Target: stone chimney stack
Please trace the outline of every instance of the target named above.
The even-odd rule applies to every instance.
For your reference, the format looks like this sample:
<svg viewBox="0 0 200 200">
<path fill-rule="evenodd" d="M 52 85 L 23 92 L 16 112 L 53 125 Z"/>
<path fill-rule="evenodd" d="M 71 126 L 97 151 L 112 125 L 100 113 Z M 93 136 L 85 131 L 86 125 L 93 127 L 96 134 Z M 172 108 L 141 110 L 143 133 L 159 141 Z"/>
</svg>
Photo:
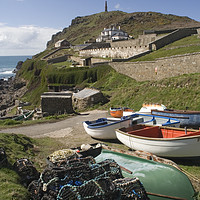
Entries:
<svg viewBox="0 0 200 200">
<path fill-rule="evenodd" d="M 105 12 L 108 12 L 107 1 L 105 1 Z"/>
</svg>

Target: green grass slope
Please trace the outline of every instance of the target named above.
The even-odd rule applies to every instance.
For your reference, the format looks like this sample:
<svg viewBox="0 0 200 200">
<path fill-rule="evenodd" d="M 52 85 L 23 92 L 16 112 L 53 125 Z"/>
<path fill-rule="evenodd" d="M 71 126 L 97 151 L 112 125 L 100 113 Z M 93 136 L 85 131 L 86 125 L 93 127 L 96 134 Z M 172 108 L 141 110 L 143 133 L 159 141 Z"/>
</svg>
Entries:
<svg viewBox="0 0 200 200">
<path fill-rule="evenodd" d="M 129 107 L 135 110 L 139 110 L 142 106 L 143 103 L 156 103 L 163 104 L 169 108 L 178 109 L 186 109 L 187 106 L 189 110 L 200 110 L 200 74 L 192 74 L 184 75 L 177 77 L 170 78 L 159 81 L 152 81 L 138 82 L 126 76 L 117 73 L 113 71 L 111 76 L 111 74 L 105 77 L 99 81 L 92 85 L 95 87 L 100 88 L 105 95 L 110 99 L 110 102 L 106 104 L 102 107 L 107 109 L 112 106 L 117 107 Z"/>
<path fill-rule="evenodd" d="M 104 28 L 108 28 L 111 24 L 115 24 L 116 26 L 120 26 L 122 30 L 126 31 L 130 35 L 136 37 L 140 34 L 142 34 L 144 30 L 155 30 L 174 29 L 188 27 L 193 27 L 200 26 L 200 23 L 187 17 L 182 17 L 174 15 L 169 14 L 165 14 L 154 12 L 142 12 L 128 13 L 120 11 L 113 11 L 109 12 L 104 12 L 82 17 L 77 17 L 73 19 L 71 25 L 68 27 L 63 29 L 63 31 L 56 33 L 58 34 L 53 35 L 51 40 L 47 43 L 47 47 L 53 47 L 56 41 L 63 39 L 66 39 L 72 43 L 73 45 L 78 44 L 82 44 L 83 42 L 93 38 L 94 39 L 98 37 L 98 36 Z"/>
</svg>

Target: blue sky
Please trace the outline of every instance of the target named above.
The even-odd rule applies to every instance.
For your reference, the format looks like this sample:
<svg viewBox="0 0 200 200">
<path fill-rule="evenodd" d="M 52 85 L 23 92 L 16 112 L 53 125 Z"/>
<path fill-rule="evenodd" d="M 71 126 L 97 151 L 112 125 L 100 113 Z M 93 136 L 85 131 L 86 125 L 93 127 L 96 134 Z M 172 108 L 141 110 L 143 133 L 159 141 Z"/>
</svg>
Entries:
<svg viewBox="0 0 200 200">
<path fill-rule="evenodd" d="M 51 39 L 51 36 L 71 24 L 71 20 L 78 16 L 83 16 L 101 12 L 104 11 L 104 6 L 105 0 L 32 0 L 0 0 L 0 56 L 9 55 L 33 55 L 42 51 L 46 48 L 47 41 Z M 160 12 L 166 14 L 173 14 L 181 16 L 187 16 L 200 22 L 200 11 L 199 13 L 200 4 L 200 0 L 108 0 L 108 11 L 119 10 L 130 13 L 133 12 L 144 12 L 151 11 Z"/>
</svg>

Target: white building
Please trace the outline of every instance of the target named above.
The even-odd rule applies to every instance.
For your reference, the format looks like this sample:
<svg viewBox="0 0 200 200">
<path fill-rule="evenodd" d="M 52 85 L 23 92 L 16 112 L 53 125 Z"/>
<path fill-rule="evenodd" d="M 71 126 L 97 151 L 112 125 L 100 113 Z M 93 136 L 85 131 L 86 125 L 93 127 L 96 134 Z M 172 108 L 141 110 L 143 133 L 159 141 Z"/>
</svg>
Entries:
<svg viewBox="0 0 200 200">
<path fill-rule="evenodd" d="M 101 34 L 96 40 L 96 42 L 105 42 L 107 40 L 113 40 L 111 41 L 120 40 L 128 40 L 129 36 L 127 33 L 120 29 L 120 26 L 118 30 L 115 26 L 113 26 L 107 29 L 105 27 L 104 29 L 101 33 Z"/>
</svg>

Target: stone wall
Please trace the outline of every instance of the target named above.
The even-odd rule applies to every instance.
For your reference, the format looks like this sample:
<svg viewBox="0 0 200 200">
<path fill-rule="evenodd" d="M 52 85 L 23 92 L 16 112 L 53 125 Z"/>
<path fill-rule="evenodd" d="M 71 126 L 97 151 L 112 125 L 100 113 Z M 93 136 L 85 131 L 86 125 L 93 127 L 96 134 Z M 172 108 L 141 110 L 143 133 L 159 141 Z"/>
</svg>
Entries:
<svg viewBox="0 0 200 200">
<path fill-rule="evenodd" d="M 157 59 L 156 61 L 136 62 L 114 62 L 108 63 L 118 72 L 124 74 L 138 81 L 155 80 L 160 80 L 166 78 L 192 73 L 200 73 L 200 52 L 196 53 L 181 55 L 170 57 Z"/>
<path fill-rule="evenodd" d="M 127 58 L 132 57 L 141 53 L 145 52 L 149 50 L 149 43 L 153 42 L 154 41 L 159 38 L 155 35 L 157 34 L 151 34 L 147 35 L 140 35 L 138 39 L 134 39 L 122 41 L 118 41 L 110 42 L 110 47 L 107 48 L 89 49 L 84 50 L 84 49 L 80 51 L 80 56 L 93 57 L 100 57 L 107 58 L 105 57 L 114 58 L 122 58 L 126 59 Z"/>
<path fill-rule="evenodd" d="M 64 55 L 59 57 L 48 59 L 47 62 L 50 63 L 57 63 L 66 61 L 68 59 L 68 55 Z"/>
<path fill-rule="evenodd" d="M 43 113 L 47 113 L 51 115 L 57 114 L 72 113 L 74 112 L 72 104 L 72 94 L 70 93 L 60 93 L 52 92 L 48 92 L 41 95 L 41 105 L 42 111 Z"/>
<path fill-rule="evenodd" d="M 158 39 L 150 44 L 150 49 L 155 50 L 159 49 L 163 47 L 164 47 L 164 46 L 176 41 L 188 36 L 193 35 L 191 34 L 196 34 L 197 32 L 197 30 L 195 29 L 178 29 L 180 30 L 175 30 L 175 31 L 169 34 L 162 37 L 163 38 Z"/>
<path fill-rule="evenodd" d="M 92 65 L 96 63 L 99 63 L 97 64 L 102 63 L 108 63 L 109 60 L 106 60 L 102 58 L 103 59 L 99 58 L 91 58 L 91 61 Z M 71 56 L 70 59 L 76 61 L 77 62 L 82 66 L 84 66 L 84 59 L 81 57 Z"/>
<path fill-rule="evenodd" d="M 106 48 L 98 49 L 84 50 L 80 51 L 80 56 L 84 56 L 88 57 L 92 56 L 93 57 L 100 57 L 107 58 L 105 57 L 114 58 L 128 58 L 141 53 L 149 50 L 149 45 L 145 45 L 143 46 L 138 46 L 120 47 L 116 47 Z"/>
</svg>

